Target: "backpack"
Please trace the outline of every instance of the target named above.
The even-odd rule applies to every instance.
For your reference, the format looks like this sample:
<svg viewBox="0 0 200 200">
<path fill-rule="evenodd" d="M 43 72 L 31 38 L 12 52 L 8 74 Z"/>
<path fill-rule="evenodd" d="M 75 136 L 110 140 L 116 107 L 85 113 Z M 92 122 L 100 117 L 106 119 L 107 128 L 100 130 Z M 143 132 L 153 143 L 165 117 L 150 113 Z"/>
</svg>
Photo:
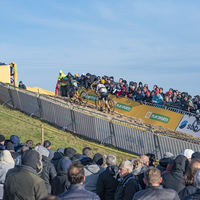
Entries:
<svg viewBox="0 0 200 200">
<path fill-rule="evenodd" d="M 133 178 L 135 177 L 131 177 L 127 179 L 123 185 L 124 188 L 125 186 L 128 182 L 130 179 L 134 179 L 137 183 L 139 187 L 139 191 L 142 190 L 141 186 L 137 179 Z"/>
</svg>

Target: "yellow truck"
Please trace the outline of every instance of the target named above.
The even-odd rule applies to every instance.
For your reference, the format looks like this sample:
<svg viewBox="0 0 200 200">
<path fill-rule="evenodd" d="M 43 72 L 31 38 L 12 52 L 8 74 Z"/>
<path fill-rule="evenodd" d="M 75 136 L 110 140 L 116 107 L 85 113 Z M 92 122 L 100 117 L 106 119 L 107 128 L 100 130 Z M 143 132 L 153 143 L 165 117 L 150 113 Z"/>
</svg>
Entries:
<svg viewBox="0 0 200 200">
<path fill-rule="evenodd" d="M 0 82 L 7 83 L 11 84 L 17 87 L 18 87 L 18 77 L 17 66 L 15 62 L 13 62 L 8 65 L 4 63 L 1 63 L 0 61 Z"/>
</svg>

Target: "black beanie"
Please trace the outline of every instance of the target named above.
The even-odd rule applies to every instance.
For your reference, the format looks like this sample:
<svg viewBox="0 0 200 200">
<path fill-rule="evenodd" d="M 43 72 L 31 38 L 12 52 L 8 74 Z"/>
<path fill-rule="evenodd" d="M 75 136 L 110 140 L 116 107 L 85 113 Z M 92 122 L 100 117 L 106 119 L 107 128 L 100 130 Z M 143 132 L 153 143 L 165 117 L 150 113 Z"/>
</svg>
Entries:
<svg viewBox="0 0 200 200">
<path fill-rule="evenodd" d="M 14 152 L 14 147 L 12 143 L 10 142 L 9 142 L 5 145 L 7 150 L 13 150 Z"/>
<path fill-rule="evenodd" d="M 2 135 L 0 135 L 0 142 L 1 142 L 5 141 L 5 137 Z"/>
<path fill-rule="evenodd" d="M 200 152 L 194 152 L 192 155 L 192 159 L 195 158 L 196 158 L 200 159 Z"/>
<path fill-rule="evenodd" d="M 93 160 L 96 164 L 101 166 L 103 163 L 103 158 L 102 154 L 98 153 L 96 153 L 93 158 Z"/>
<path fill-rule="evenodd" d="M 76 150 L 70 147 L 66 148 L 64 150 L 65 157 L 66 156 L 70 159 L 76 154 Z"/>
</svg>

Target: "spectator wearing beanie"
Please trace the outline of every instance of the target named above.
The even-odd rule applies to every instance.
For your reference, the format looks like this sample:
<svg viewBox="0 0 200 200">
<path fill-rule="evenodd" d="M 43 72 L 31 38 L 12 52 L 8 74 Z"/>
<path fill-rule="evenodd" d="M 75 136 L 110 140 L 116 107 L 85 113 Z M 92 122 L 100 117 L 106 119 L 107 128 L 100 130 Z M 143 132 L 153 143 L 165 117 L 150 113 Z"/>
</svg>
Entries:
<svg viewBox="0 0 200 200">
<path fill-rule="evenodd" d="M 39 151 L 42 156 L 43 169 L 40 175 L 40 177 L 44 180 L 46 187 L 47 193 L 50 194 L 51 194 L 51 183 L 53 179 L 57 174 L 55 169 L 52 163 L 51 164 L 49 157 L 48 159 L 49 153 L 49 151 L 44 147 L 40 145 L 41 146 L 37 146 L 36 145 L 35 150 Z"/>
<path fill-rule="evenodd" d="M 19 155 L 20 157 L 20 153 L 18 153 L 14 151 L 14 147 L 12 143 L 10 142 L 9 141 L 6 145 L 6 149 L 10 152 L 12 157 L 14 160 L 14 162 Z"/>
<path fill-rule="evenodd" d="M 64 155 L 70 159 L 76 154 L 76 150 L 70 147 L 66 148 L 64 150 Z"/>
<path fill-rule="evenodd" d="M 18 136 L 16 135 L 12 135 L 10 138 L 10 142 L 12 142 L 14 147 L 15 152 L 17 152 L 18 149 L 20 145 L 20 140 Z"/>
<path fill-rule="evenodd" d="M 8 150 L 4 150 L 0 155 L 0 199 L 3 199 L 3 194 L 4 190 L 3 187 L 5 182 L 6 174 L 9 169 L 14 168 L 14 161 L 12 157 L 10 152 Z"/>
<path fill-rule="evenodd" d="M 55 176 L 51 183 L 51 193 L 52 195 L 56 195 L 56 196 L 60 194 L 61 194 L 69 189 L 70 183 L 68 180 L 67 173 L 69 167 L 72 163 L 70 159 L 68 158 L 63 158 L 60 164 L 60 170 L 58 172 L 56 178 Z"/>
<path fill-rule="evenodd" d="M 171 158 L 175 156 L 170 152 L 165 152 L 163 156 L 164 157 L 159 160 L 159 165 L 157 166 L 157 170 L 158 168 L 161 172 L 161 173 L 165 171 L 167 167 L 167 165 L 171 162 Z"/>
<path fill-rule="evenodd" d="M 192 155 L 192 159 L 196 158 L 200 159 L 200 152 L 194 152 Z"/>
<path fill-rule="evenodd" d="M 1 151 L 6 149 L 4 145 L 5 145 L 5 137 L 2 135 L 0 135 L 0 153 Z"/>
<path fill-rule="evenodd" d="M 186 149 L 180 154 L 182 155 L 186 157 L 187 157 L 188 161 L 191 162 L 192 155 L 194 152 L 194 151 L 190 149 Z"/>
<path fill-rule="evenodd" d="M 21 199 L 38 200 L 46 196 L 47 194 L 45 185 L 44 181 L 37 175 L 42 172 L 42 158 L 39 152 L 38 152 L 34 150 L 26 150 L 22 155 L 22 165 L 19 169 L 19 170 L 14 173 L 12 173 L 6 178 L 4 186 L 4 199 Z"/>
</svg>

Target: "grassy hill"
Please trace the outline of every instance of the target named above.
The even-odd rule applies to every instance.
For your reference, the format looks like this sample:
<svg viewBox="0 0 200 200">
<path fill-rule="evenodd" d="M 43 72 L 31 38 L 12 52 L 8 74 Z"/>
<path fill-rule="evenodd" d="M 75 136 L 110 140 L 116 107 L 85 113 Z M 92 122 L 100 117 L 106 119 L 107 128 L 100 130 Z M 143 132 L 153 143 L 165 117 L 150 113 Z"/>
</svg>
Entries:
<svg viewBox="0 0 200 200">
<path fill-rule="evenodd" d="M 89 146 L 93 151 L 93 156 L 96 152 L 108 155 L 113 153 L 117 158 L 118 165 L 121 161 L 129 159 L 131 157 L 136 157 L 133 155 L 127 154 L 114 148 L 109 148 L 103 145 L 101 145 L 95 142 L 76 135 L 77 134 L 67 132 L 60 129 L 46 122 L 41 121 L 41 120 L 36 118 L 30 117 L 22 112 L 0 105 L 0 134 L 2 134 L 7 138 L 5 139 L 9 139 L 11 135 L 18 135 L 20 139 L 20 142 L 24 142 L 24 143 L 28 140 L 33 140 L 34 146 L 41 141 L 41 126 L 43 126 L 44 140 L 50 140 L 52 144 L 52 148 L 55 152 L 59 147 L 67 148 L 65 147 L 71 147 L 75 149 L 79 153 L 81 153 L 84 147 Z"/>
</svg>

